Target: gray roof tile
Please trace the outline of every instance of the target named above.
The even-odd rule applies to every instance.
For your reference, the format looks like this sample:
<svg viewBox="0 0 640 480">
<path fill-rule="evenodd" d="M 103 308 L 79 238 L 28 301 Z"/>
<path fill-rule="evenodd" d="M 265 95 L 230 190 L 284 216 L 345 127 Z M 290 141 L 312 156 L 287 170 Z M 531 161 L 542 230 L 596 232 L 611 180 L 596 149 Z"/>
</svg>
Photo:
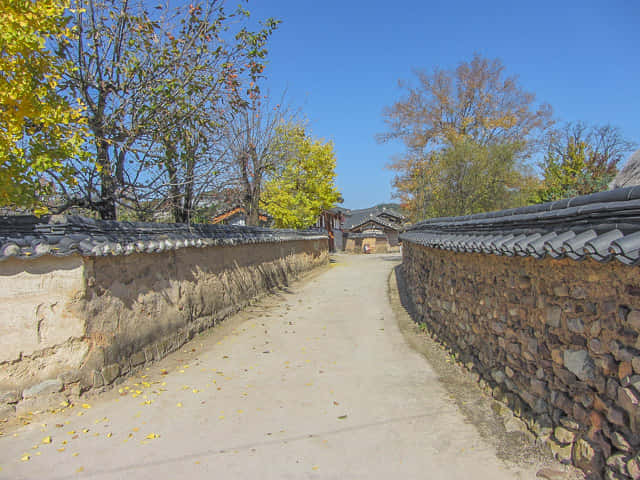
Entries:
<svg viewBox="0 0 640 480">
<path fill-rule="evenodd" d="M 26 217 L 0 217 L 0 261 L 13 257 L 20 258 L 36 258 L 44 255 L 63 256 L 74 254 L 85 256 L 128 255 L 136 252 L 157 253 L 164 251 L 190 247 L 195 248 L 218 245 L 231 245 L 261 243 L 277 243 L 292 240 L 328 238 L 324 230 L 297 231 L 293 230 L 278 230 L 256 227 L 213 225 L 157 224 L 147 223 L 104 221 L 72 216 L 49 216 L 40 218 L 24 216 Z"/>
<path fill-rule="evenodd" d="M 416 224 L 399 236 L 402 240 L 432 247 L 462 252 L 472 252 L 511 256 L 529 256 L 540 259 L 547 256 L 553 258 L 568 258 L 579 261 L 589 257 L 603 263 L 615 259 L 627 265 L 640 265 L 640 187 L 630 187 L 540 205 L 460 217 L 450 217 L 431 219 Z"/>
</svg>

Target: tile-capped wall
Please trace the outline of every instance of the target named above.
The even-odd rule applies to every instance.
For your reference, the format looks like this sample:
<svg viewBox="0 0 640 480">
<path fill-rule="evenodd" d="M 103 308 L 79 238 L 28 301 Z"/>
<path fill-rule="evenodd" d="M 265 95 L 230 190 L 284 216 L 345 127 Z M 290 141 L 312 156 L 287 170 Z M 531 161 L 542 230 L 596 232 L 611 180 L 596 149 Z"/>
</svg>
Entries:
<svg viewBox="0 0 640 480">
<path fill-rule="evenodd" d="M 161 358 L 180 347 L 197 333 L 211 327 L 228 315 L 241 309 L 257 296 L 288 283 L 303 272 L 328 262 L 328 242 L 326 236 L 291 234 L 285 237 L 277 231 L 261 231 L 259 235 L 272 237 L 256 242 L 252 230 L 235 229 L 249 239 L 239 238 L 228 244 L 186 246 L 147 253 L 134 251 L 128 254 L 84 255 L 79 254 L 14 256 L 0 261 L 0 336 L 7 344 L 0 355 L 0 419 L 13 415 L 59 407 L 86 390 L 105 386 L 144 364 Z"/>
<path fill-rule="evenodd" d="M 590 259 L 583 261 L 498 256 L 479 253 L 463 253 L 424 246 L 405 241 L 403 247 L 403 266 L 406 284 L 418 318 L 436 338 L 457 353 L 462 361 L 480 374 L 482 385 L 497 399 L 510 405 L 526 422 L 531 431 L 548 442 L 551 449 L 560 460 L 573 463 L 594 477 L 640 479 L 640 277 L 636 268 L 626 266 L 618 262 L 600 263 Z"/>
</svg>

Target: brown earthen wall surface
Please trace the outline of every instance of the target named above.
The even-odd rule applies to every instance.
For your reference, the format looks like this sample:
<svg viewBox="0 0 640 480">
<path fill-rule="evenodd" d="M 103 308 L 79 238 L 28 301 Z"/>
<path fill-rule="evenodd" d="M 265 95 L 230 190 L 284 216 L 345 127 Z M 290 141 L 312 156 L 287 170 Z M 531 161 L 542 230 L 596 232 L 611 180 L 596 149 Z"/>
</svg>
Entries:
<svg viewBox="0 0 640 480">
<path fill-rule="evenodd" d="M 418 318 L 435 337 L 449 347 L 466 366 L 479 373 L 481 385 L 497 399 L 510 405 L 536 435 L 545 440 L 558 458 L 576 465 L 595 478 L 640 478 L 640 340 L 640 276 L 637 269 L 616 263 L 601 264 L 591 260 L 583 262 L 451 252 L 403 242 L 403 267 L 407 288 Z"/>
<path fill-rule="evenodd" d="M 101 257 L 42 257 L 27 261 L 0 262 L 0 283 L 13 286 L 17 293 L 24 286 L 24 295 L 8 295 L 22 306 L 20 310 L 5 308 L 1 310 L 0 326 L 10 335 L 11 347 L 0 361 L 0 418 L 48 408 L 91 388 L 104 386 L 143 364 L 160 358 L 177 349 L 196 334 L 246 306 L 256 296 L 286 285 L 300 274 L 328 261 L 328 240 L 301 240 L 286 242 L 203 248 L 187 248 L 162 253 Z"/>
</svg>

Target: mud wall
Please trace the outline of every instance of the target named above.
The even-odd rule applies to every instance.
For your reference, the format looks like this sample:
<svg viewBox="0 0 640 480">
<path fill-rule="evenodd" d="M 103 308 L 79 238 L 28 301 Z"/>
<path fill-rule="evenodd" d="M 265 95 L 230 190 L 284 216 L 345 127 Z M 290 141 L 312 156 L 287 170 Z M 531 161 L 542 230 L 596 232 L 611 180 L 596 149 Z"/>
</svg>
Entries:
<svg viewBox="0 0 640 480">
<path fill-rule="evenodd" d="M 0 263 L 0 337 L 2 341 L 0 352 L 0 418 L 56 407 L 86 390 L 104 386 L 148 362 L 159 359 L 180 347 L 197 333 L 214 325 L 228 315 L 241 309 L 257 296 L 287 284 L 302 273 L 329 261 L 327 239 L 310 239 L 170 250 L 160 253 L 134 253 L 130 255 L 92 256 L 72 255 L 61 257 L 47 255 L 31 259 L 9 258 Z"/>
<path fill-rule="evenodd" d="M 637 269 L 615 262 L 602 264 L 589 259 L 582 262 L 455 252 L 425 247 L 405 240 L 403 247 L 403 272 L 416 317 L 436 339 L 448 346 L 458 361 L 477 374 L 481 386 L 496 399 L 509 405 L 539 439 L 545 440 L 559 460 L 581 467 L 591 478 L 640 479 L 640 277 Z"/>
</svg>

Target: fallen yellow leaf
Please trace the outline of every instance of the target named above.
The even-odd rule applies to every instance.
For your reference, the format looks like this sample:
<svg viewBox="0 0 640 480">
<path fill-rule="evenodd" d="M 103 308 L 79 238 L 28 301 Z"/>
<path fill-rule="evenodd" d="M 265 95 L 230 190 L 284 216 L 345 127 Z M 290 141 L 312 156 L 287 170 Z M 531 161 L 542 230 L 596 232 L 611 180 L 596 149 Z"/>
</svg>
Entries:
<svg viewBox="0 0 640 480">
<path fill-rule="evenodd" d="M 82 408 L 86 409 L 90 409 L 91 407 L 90 405 L 85 403 L 86 404 L 82 404 Z"/>
<path fill-rule="evenodd" d="M 62 452 L 65 450 L 65 447 L 60 447 L 62 448 L 58 448 L 57 451 Z"/>
<path fill-rule="evenodd" d="M 48 437 L 44 437 L 42 441 L 43 444 L 50 444 L 52 440 L 51 437 L 52 436 L 46 436 Z"/>
<path fill-rule="evenodd" d="M 107 438 L 111 438 L 112 437 L 112 433 L 111 432 L 106 434 Z"/>
<path fill-rule="evenodd" d="M 181 402 L 178 402 L 177 405 L 177 407 L 182 407 L 183 406 Z"/>
<path fill-rule="evenodd" d="M 72 456 L 76 457 L 80 454 L 77 452 L 76 452 L 72 454 L 74 455 Z"/>
<path fill-rule="evenodd" d="M 80 467 L 76 470 L 76 473 L 79 473 L 84 471 L 84 469 L 82 466 Z"/>
<path fill-rule="evenodd" d="M 149 439 L 154 439 L 159 438 L 159 435 L 158 435 L 154 433 L 151 433 L 149 434 L 144 438 Z"/>
</svg>

